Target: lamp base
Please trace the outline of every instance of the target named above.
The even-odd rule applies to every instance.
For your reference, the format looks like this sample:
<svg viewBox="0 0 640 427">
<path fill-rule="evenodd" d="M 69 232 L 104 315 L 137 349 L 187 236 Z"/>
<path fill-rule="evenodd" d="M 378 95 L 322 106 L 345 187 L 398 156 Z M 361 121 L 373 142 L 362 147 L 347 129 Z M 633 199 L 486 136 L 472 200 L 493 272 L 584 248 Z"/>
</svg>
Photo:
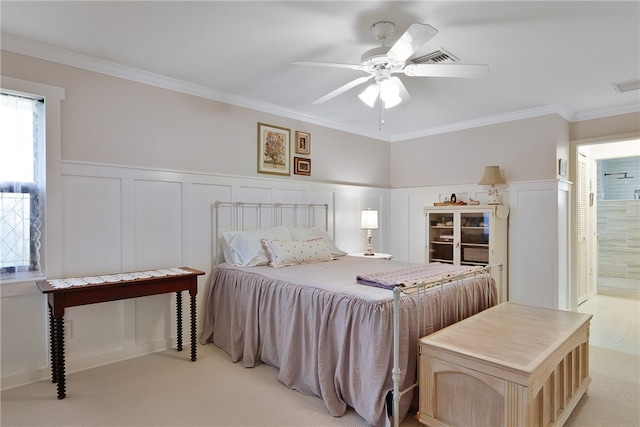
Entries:
<svg viewBox="0 0 640 427">
<path fill-rule="evenodd" d="M 488 200 L 487 204 L 490 205 L 499 205 L 500 203 L 500 199 L 498 189 L 494 186 L 492 185 L 488 192 Z"/>
<path fill-rule="evenodd" d="M 367 238 L 367 246 L 366 250 L 363 255 L 366 256 L 371 256 L 375 255 L 372 250 L 372 236 L 371 231 L 372 230 L 368 229 Z"/>
</svg>

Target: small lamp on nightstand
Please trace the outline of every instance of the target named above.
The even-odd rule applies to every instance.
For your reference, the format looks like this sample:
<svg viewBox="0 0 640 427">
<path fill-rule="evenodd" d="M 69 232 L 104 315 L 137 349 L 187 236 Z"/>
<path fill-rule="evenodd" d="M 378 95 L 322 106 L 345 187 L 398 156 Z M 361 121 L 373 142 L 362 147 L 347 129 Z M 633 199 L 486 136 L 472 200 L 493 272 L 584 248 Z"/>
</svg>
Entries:
<svg viewBox="0 0 640 427">
<path fill-rule="evenodd" d="M 496 205 L 500 204 L 499 195 L 498 189 L 494 186 L 497 184 L 505 184 L 506 181 L 501 172 L 499 166 L 486 166 L 485 171 L 483 176 L 478 184 L 481 185 L 490 185 L 490 188 L 488 192 L 488 205 Z"/>
<path fill-rule="evenodd" d="M 362 210 L 361 215 L 361 229 L 367 229 L 367 248 L 364 254 L 366 256 L 373 256 L 374 254 L 372 250 L 372 237 L 371 230 L 378 229 L 378 211 L 376 210 L 366 209 L 368 210 Z"/>
</svg>

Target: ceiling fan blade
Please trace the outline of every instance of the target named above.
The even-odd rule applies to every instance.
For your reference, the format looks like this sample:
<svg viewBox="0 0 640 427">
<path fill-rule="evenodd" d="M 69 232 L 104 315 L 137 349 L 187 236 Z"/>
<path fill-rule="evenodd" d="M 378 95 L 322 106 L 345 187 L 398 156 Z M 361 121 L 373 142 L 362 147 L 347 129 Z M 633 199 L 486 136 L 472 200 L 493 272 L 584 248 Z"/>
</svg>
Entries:
<svg viewBox="0 0 640 427">
<path fill-rule="evenodd" d="M 350 89 L 359 85 L 367 81 L 373 77 L 373 74 L 368 76 L 362 77 L 354 80 L 344 85 L 333 91 L 313 102 L 314 105 L 321 104 L 345 92 Z"/>
<path fill-rule="evenodd" d="M 339 68 L 343 68 L 357 70 L 363 70 L 362 65 L 358 64 L 346 64 L 340 63 L 318 62 L 302 61 L 298 61 L 293 63 L 293 65 L 315 66 L 326 67 Z"/>
<path fill-rule="evenodd" d="M 387 57 L 395 61 L 403 62 L 413 55 L 416 51 L 438 33 L 438 30 L 427 24 L 413 23 L 408 29 L 390 49 L 387 53 Z"/>
<path fill-rule="evenodd" d="M 402 100 L 402 103 L 406 103 L 411 101 L 411 97 L 408 92 L 406 88 L 400 78 L 395 76 L 390 78 L 397 86 L 399 89 L 399 95 Z"/>
<path fill-rule="evenodd" d="M 437 77 L 471 78 L 481 77 L 489 71 L 489 67 L 487 65 L 479 64 L 409 64 L 404 67 L 403 71 L 406 76 Z"/>
</svg>

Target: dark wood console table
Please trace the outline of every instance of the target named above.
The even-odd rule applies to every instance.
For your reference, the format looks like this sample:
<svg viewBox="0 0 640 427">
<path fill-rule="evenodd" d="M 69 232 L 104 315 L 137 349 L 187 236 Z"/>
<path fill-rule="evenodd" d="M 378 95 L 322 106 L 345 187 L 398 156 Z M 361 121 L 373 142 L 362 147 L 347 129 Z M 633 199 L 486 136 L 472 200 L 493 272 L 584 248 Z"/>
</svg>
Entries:
<svg viewBox="0 0 640 427">
<path fill-rule="evenodd" d="M 140 278 L 93 284 L 84 284 L 66 287 L 57 287 L 52 284 L 56 280 L 49 281 L 45 280 L 37 282 L 38 289 L 47 296 L 49 310 L 52 382 L 57 384 L 57 399 L 63 399 L 66 395 L 64 342 L 64 308 L 90 304 L 175 292 L 177 299 L 177 350 L 182 352 L 182 291 L 189 291 L 190 297 L 191 319 L 191 361 L 196 361 L 196 309 L 197 277 L 205 272 L 185 267 L 181 267 L 186 272 L 182 274 Z"/>
</svg>

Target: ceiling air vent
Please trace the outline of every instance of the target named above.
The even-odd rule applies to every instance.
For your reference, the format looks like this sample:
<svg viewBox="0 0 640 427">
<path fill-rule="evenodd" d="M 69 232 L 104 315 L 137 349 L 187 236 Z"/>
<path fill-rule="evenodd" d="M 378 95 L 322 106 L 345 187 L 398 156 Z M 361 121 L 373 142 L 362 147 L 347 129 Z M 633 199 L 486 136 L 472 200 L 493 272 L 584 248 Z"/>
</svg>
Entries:
<svg viewBox="0 0 640 427">
<path fill-rule="evenodd" d="M 640 80 L 638 79 L 632 79 L 634 80 L 630 80 L 612 83 L 612 85 L 615 91 L 620 93 L 623 92 L 640 89 Z"/>
<path fill-rule="evenodd" d="M 417 64 L 423 64 L 446 63 L 454 63 L 459 61 L 459 59 L 449 52 L 441 48 L 435 51 L 416 58 L 412 58 L 411 62 Z"/>
</svg>

